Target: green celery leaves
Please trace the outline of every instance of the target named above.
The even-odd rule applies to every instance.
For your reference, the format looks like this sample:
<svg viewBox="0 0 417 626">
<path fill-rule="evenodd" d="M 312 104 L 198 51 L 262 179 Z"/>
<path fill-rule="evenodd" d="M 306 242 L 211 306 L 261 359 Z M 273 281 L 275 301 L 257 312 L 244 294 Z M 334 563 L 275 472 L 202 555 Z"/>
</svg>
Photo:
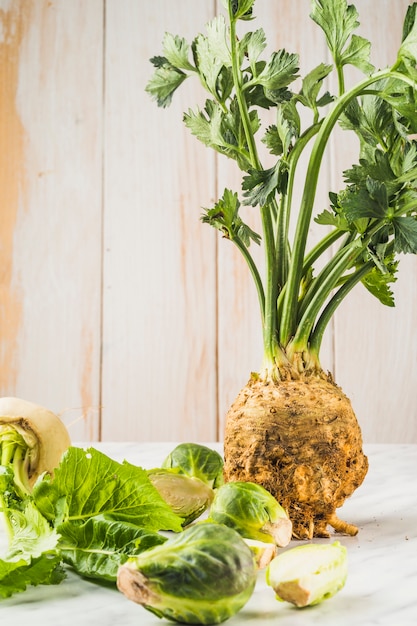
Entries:
<svg viewBox="0 0 417 626">
<path fill-rule="evenodd" d="M 352 33 L 359 26 L 358 13 L 354 5 L 348 5 L 346 0 L 312 0 L 311 18 L 322 28 L 325 34 L 328 45 L 337 67 L 341 67 L 348 64 L 354 65 L 365 73 L 370 74 L 375 70 L 369 59 L 371 45 L 369 41 Z"/>
</svg>

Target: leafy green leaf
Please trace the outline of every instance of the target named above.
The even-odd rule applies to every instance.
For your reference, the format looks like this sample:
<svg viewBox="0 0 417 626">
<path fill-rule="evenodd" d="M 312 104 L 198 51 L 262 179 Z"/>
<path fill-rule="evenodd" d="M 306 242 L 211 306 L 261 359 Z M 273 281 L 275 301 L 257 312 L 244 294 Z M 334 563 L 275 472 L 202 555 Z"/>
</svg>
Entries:
<svg viewBox="0 0 417 626">
<path fill-rule="evenodd" d="M 247 225 L 243 222 L 238 213 L 240 206 L 237 194 L 225 188 L 223 196 L 215 205 L 213 209 L 206 209 L 201 221 L 208 223 L 222 232 L 225 237 L 232 240 L 237 237 L 241 239 L 247 248 L 252 240 L 259 245 L 260 240 L 260 236 Z"/>
<path fill-rule="evenodd" d="M 57 548 L 58 540 L 58 534 L 36 508 L 31 501 L 27 502 L 23 511 L 13 510 L 7 511 L 14 533 L 13 538 L 3 559 L 0 559 L 0 597 L 9 597 L 15 593 L 24 591 L 28 585 L 51 584 L 59 584 L 66 575 L 60 566 L 61 557 Z"/>
<path fill-rule="evenodd" d="M 246 175 L 243 179 L 242 189 L 244 190 L 245 203 L 254 206 L 258 205 L 264 206 L 275 193 L 279 184 L 280 172 L 279 163 L 278 165 L 266 170 L 250 170 L 247 176 Z"/>
<path fill-rule="evenodd" d="M 253 78 L 248 84 L 255 83 L 262 85 L 266 90 L 279 90 L 286 87 L 298 77 L 298 68 L 299 59 L 298 55 L 289 53 L 283 49 L 277 52 L 274 52 L 262 71 L 258 76 Z"/>
<path fill-rule="evenodd" d="M 207 35 L 198 35 L 193 42 L 193 49 L 194 57 L 200 78 L 210 93 L 216 97 L 218 93 L 218 79 L 223 67 L 231 67 L 231 57 L 229 49 L 227 45 L 227 30 L 225 20 L 223 16 L 216 16 L 207 26 Z"/>
<path fill-rule="evenodd" d="M 403 26 L 403 39 L 398 54 L 398 59 L 403 60 L 408 60 L 415 66 L 417 62 L 417 3 L 415 2 L 408 7 Z"/>
<path fill-rule="evenodd" d="M 167 60 L 160 57 L 154 57 L 151 61 L 155 60 L 156 69 L 153 75 L 148 82 L 145 89 L 156 101 L 159 106 L 165 108 L 171 104 L 173 95 L 176 90 L 184 81 L 187 77 L 187 74 L 173 67 Z"/>
<path fill-rule="evenodd" d="M 347 64 L 353 65 L 370 75 L 374 69 L 373 65 L 369 62 L 370 47 L 370 43 L 364 38 L 352 34 L 355 29 L 359 26 L 358 13 L 354 5 L 348 5 L 346 0 L 312 0 L 311 18 L 321 27 L 325 34 L 328 46 L 335 61 L 336 65 L 340 67 Z"/>
<path fill-rule="evenodd" d="M 375 69 L 372 63 L 369 61 L 371 46 L 370 42 L 364 38 L 357 35 L 353 34 L 349 43 L 349 44 L 344 51 L 341 61 L 343 65 L 349 64 L 356 67 L 366 74 L 372 74 Z"/>
<path fill-rule="evenodd" d="M 166 32 L 163 41 L 163 53 L 169 64 L 175 68 L 185 70 L 195 71 L 195 67 L 189 62 L 189 53 L 190 49 L 186 39 L 176 36 Z"/>
<path fill-rule="evenodd" d="M 46 518 L 58 525 L 65 521 L 74 520 L 85 521 L 92 517 L 104 515 L 116 520 L 127 521 L 150 530 L 165 530 L 182 531 L 181 518 L 174 514 L 151 483 L 145 470 L 125 462 L 120 464 L 94 448 L 85 449 L 70 447 L 64 455 L 59 466 L 56 470 L 53 479 L 44 478 L 35 485 L 33 495 L 36 505 Z"/>
<path fill-rule="evenodd" d="M 314 221 L 321 225 L 332 226 L 340 230 L 347 231 L 349 230 L 349 226 L 347 220 L 343 218 L 343 216 L 325 209 L 319 214 L 315 217 Z"/>
<path fill-rule="evenodd" d="M 397 252 L 417 254 L 417 219 L 414 217 L 398 217 L 393 220 L 393 224 L 395 236 L 394 243 L 394 250 Z"/>
<path fill-rule="evenodd" d="M 157 533 L 139 528 L 135 525 L 125 522 L 119 522 L 98 518 L 92 518 L 83 523 L 65 522 L 58 527 L 61 537 L 59 545 L 63 560 L 77 571 L 80 575 L 100 580 L 116 581 L 118 567 L 130 557 L 137 555 L 150 548 L 165 542 L 166 538 Z"/>
<path fill-rule="evenodd" d="M 9 546 L 7 553 L 7 559 L 13 559 L 17 557 L 28 558 L 41 556 L 42 553 L 52 551 L 56 549 L 58 541 L 58 534 L 50 525 L 33 503 L 34 502 L 28 501 L 23 511 L 9 510 L 10 518 L 14 532 L 13 538 Z"/>
<path fill-rule="evenodd" d="M 344 214 L 350 223 L 358 219 L 363 218 L 369 218 L 384 219 L 386 215 L 387 203 L 386 188 L 384 184 L 373 180 L 368 177 L 365 185 L 358 187 L 351 186 L 339 195 L 339 202 Z"/>
<path fill-rule="evenodd" d="M 59 584 L 65 577 L 65 571 L 60 567 L 61 557 L 54 551 L 44 553 L 37 557 L 33 557 L 21 558 L 13 561 L 9 561 L 0 559 L 0 597 L 7 598 L 15 593 L 24 591 L 30 585 L 35 586 L 41 584 Z"/>
<path fill-rule="evenodd" d="M 304 105 L 316 111 L 317 106 L 323 106 L 330 103 L 333 99 L 327 92 L 322 99 L 318 100 L 318 95 L 322 87 L 324 78 L 326 78 L 332 70 L 332 66 L 327 64 L 321 63 L 321 64 L 308 73 L 303 79 L 301 92 L 298 98 Z"/>
<path fill-rule="evenodd" d="M 222 0 L 224 5 L 226 9 L 229 9 L 229 4 L 232 12 L 234 19 L 240 19 L 244 20 L 251 19 L 252 15 L 252 11 L 255 0 Z"/>
<path fill-rule="evenodd" d="M 246 33 L 239 43 L 239 51 L 241 59 L 246 55 L 249 61 L 253 77 L 257 75 L 257 62 L 260 56 L 266 47 L 266 39 L 264 29 L 259 29 L 255 31 Z"/>
<path fill-rule="evenodd" d="M 386 265 L 386 271 L 381 271 L 378 267 L 374 267 L 362 280 L 363 284 L 371 294 L 375 296 L 382 304 L 391 307 L 395 306 L 394 296 L 389 284 L 396 282 L 395 272 L 397 271 L 398 261 L 391 260 Z"/>
</svg>

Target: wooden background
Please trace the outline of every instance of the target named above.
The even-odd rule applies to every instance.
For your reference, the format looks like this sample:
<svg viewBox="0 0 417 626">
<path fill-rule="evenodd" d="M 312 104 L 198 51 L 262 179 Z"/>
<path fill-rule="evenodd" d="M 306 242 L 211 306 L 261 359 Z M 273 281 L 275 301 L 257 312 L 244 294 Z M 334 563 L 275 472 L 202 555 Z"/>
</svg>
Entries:
<svg viewBox="0 0 417 626">
<path fill-rule="evenodd" d="M 184 86 L 168 110 L 158 109 L 143 90 L 152 70 L 148 58 L 159 53 L 165 30 L 192 39 L 220 9 L 214 0 L 0 0 L 0 395 L 14 395 L 37 402 L 61 414 L 74 440 L 203 441 L 222 440 L 225 410 L 261 360 L 260 329 L 255 291 L 243 260 L 213 229 L 200 223 L 201 207 L 212 205 L 226 186 L 239 185 L 234 164 L 213 154 L 190 135 L 182 123 L 182 112 L 202 101 L 203 95 L 196 81 Z M 417 261 L 412 257 L 401 260 L 395 309 L 384 308 L 359 286 L 339 310 L 323 347 L 322 360 L 351 399 L 367 442 L 417 442 Z M 258 19 L 248 26 L 265 28 L 271 50 L 281 48 L 300 53 L 304 72 L 327 58 L 322 33 L 309 19 L 309 0 L 258 0 L 254 8 Z M 372 60 L 378 68 L 394 62 L 408 0 L 356 0 L 362 23 L 359 32 L 373 41 Z M 328 189 L 338 190 L 342 169 L 357 159 L 344 135 L 332 143 L 321 185 L 318 209 L 324 208 Z"/>
</svg>

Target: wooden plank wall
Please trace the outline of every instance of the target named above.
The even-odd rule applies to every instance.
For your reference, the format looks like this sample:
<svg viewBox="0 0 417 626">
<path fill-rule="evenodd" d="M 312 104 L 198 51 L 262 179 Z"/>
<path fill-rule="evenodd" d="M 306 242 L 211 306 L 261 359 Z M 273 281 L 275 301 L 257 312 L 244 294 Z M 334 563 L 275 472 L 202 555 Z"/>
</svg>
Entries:
<svg viewBox="0 0 417 626">
<path fill-rule="evenodd" d="M 159 53 L 165 30 L 192 39 L 222 6 L 214 0 L 176 0 L 175 6 L 168 0 L 0 0 L 0 395 L 16 395 L 45 405 L 61 414 L 74 440 L 183 440 L 206 441 L 222 438 L 225 410 L 261 359 L 260 327 L 255 292 L 242 258 L 210 228 L 200 223 L 201 207 L 212 205 L 225 186 L 240 186 L 233 164 L 216 156 L 192 138 L 181 123 L 182 112 L 204 100 L 197 83 L 185 84 L 168 110 L 159 110 L 143 90 L 152 70 L 148 58 Z M 415 257 L 402 260 L 396 291 L 397 309 L 383 308 L 359 287 L 342 306 L 324 343 L 322 361 L 351 398 L 367 442 L 417 442 L 417 403 L 413 385 L 417 377 L 417 265 Z M 265 27 L 271 50 L 282 48 L 300 52 L 303 71 L 326 59 L 323 38 L 308 16 L 308 0 L 257 1 L 255 27 Z M 362 23 L 360 31 L 373 41 L 373 62 L 381 67 L 393 61 L 408 0 L 356 0 Z M 333 142 L 321 184 L 318 209 L 326 203 L 328 188 L 338 190 L 342 168 L 351 163 L 351 149 L 344 137 Z"/>
</svg>

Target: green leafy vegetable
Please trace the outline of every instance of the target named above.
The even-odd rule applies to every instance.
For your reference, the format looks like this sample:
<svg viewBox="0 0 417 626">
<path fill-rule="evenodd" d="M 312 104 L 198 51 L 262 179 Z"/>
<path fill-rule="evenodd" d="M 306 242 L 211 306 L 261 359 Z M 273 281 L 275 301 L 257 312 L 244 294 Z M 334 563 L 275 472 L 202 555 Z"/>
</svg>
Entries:
<svg viewBox="0 0 417 626">
<path fill-rule="evenodd" d="M 175 514 L 150 481 L 147 471 L 126 462 L 118 463 L 97 450 L 69 447 L 52 477 L 48 473 L 40 476 L 30 493 L 23 493 L 14 475 L 14 463 L 0 467 L 0 506 L 9 540 L 8 549 L 0 560 L 0 597 L 6 597 L 25 590 L 28 585 L 53 584 L 61 582 L 65 576 L 62 563 L 69 565 L 79 574 L 90 578 L 115 582 L 118 567 L 129 558 L 164 542 L 166 538 L 157 533 L 159 529 L 182 531 L 183 518 Z"/>
<path fill-rule="evenodd" d="M 51 527 L 31 502 L 27 501 L 22 510 L 12 509 L 5 510 L 3 503 L 2 509 L 7 521 L 11 541 L 6 554 L 0 560 L 0 597 L 6 598 L 17 592 L 23 592 L 28 585 L 51 584 L 58 584 L 64 579 L 65 573 L 61 566 L 61 557 L 57 546 L 58 540 L 58 534 Z"/>
<path fill-rule="evenodd" d="M 195 443 L 181 443 L 172 450 L 162 463 L 162 468 L 172 468 L 191 477 L 197 478 L 213 488 L 219 487 L 223 482 L 223 459 L 220 454 L 216 451 L 203 445 Z"/>
<path fill-rule="evenodd" d="M 196 75 L 209 95 L 203 111 L 189 109 L 184 118 L 185 124 L 200 141 L 236 162 L 242 173 L 241 195 L 227 188 L 215 207 L 205 209 L 202 219 L 238 247 L 249 267 L 258 296 L 263 333 L 264 358 L 259 377 L 275 381 L 320 371 L 320 349 L 324 333 L 336 309 L 355 286 L 361 283 L 384 304 L 392 306 L 394 301 L 389 285 L 394 282 L 400 254 L 417 253 L 417 88 L 417 2 L 410 5 L 404 21 L 403 38 L 390 67 L 376 71 L 370 60 L 371 43 L 357 33 L 359 18 L 357 9 L 345 0 L 311 0 L 311 19 L 323 32 L 334 64 L 322 63 L 312 69 L 298 83 L 299 63 L 297 55 L 282 49 L 264 58 L 267 43 L 264 31 L 259 29 L 237 36 L 237 21 L 253 19 L 254 1 L 224 0 L 228 20 L 218 17 L 188 45 L 175 35 L 168 39 L 180 51 L 170 57 L 170 71 L 181 73 L 181 79 Z M 358 160 L 345 173 L 345 187 L 338 192 L 331 191 L 329 207 L 314 216 L 314 203 L 324 153 L 334 129 L 339 124 L 345 131 L 355 133 L 359 140 Z M 277 160 L 266 168 L 261 161 L 257 138 L 262 127 L 260 109 L 273 109 L 276 122 L 267 128 L 260 139 Z M 261 234 L 255 233 L 243 222 L 240 213 L 242 203 L 258 208 L 261 220 Z M 293 192 L 303 152 L 309 157 L 300 204 L 294 207 Z M 157 86 L 159 67 L 146 88 L 159 104 L 166 104 L 166 83 Z M 329 229 L 320 241 L 312 246 L 309 242 L 309 229 L 313 219 Z M 263 246 L 265 263 L 261 273 L 250 250 L 251 241 Z M 365 75 L 351 86 L 346 84 L 345 69 L 351 64 Z M 325 84 L 332 71 L 337 74 L 338 94 L 332 94 L 325 90 Z M 300 113 L 300 107 L 308 108 L 313 116 L 310 124 Z M 189 49 L 193 51 L 193 68 L 185 59 Z"/>
<path fill-rule="evenodd" d="M 241 482 L 237 481 L 224 484 L 217 491 L 210 510 L 210 519 L 218 523 L 224 524 L 236 530 L 245 538 L 274 543 L 278 546 L 283 547 L 289 543 L 292 533 L 292 524 L 286 512 L 271 494 L 260 485 L 249 482 Z"/>
<path fill-rule="evenodd" d="M 148 549 L 165 542 L 166 538 L 155 532 L 140 528 L 133 524 L 97 518 L 91 518 L 85 522 L 80 524 L 65 522 L 59 526 L 60 539 L 59 546 L 63 560 L 74 568 L 81 575 L 89 578 L 116 582 L 118 567 L 128 559 Z"/>
<path fill-rule="evenodd" d="M 35 504 L 44 516 L 58 526 L 67 521 L 86 521 L 91 518 L 101 515 L 121 521 L 126 521 L 149 530 L 171 530 L 179 532 L 182 528 L 180 518 L 174 514 L 169 506 L 162 498 L 149 479 L 146 470 L 132 465 L 126 462 L 118 463 L 94 448 L 84 449 L 71 447 L 64 455 L 53 479 L 44 478 L 35 485 L 33 493 Z"/>
<path fill-rule="evenodd" d="M 145 552 L 121 566 L 118 573 L 118 587 L 127 597 L 160 617 L 179 622 L 194 624 L 213 624 L 222 622 L 238 612 L 251 597 L 256 581 L 256 568 L 254 558 L 250 549 L 237 532 L 223 525 L 207 523 L 192 526 L 179 535 L 175 536 L 162 545 Z"/>
</svg>

